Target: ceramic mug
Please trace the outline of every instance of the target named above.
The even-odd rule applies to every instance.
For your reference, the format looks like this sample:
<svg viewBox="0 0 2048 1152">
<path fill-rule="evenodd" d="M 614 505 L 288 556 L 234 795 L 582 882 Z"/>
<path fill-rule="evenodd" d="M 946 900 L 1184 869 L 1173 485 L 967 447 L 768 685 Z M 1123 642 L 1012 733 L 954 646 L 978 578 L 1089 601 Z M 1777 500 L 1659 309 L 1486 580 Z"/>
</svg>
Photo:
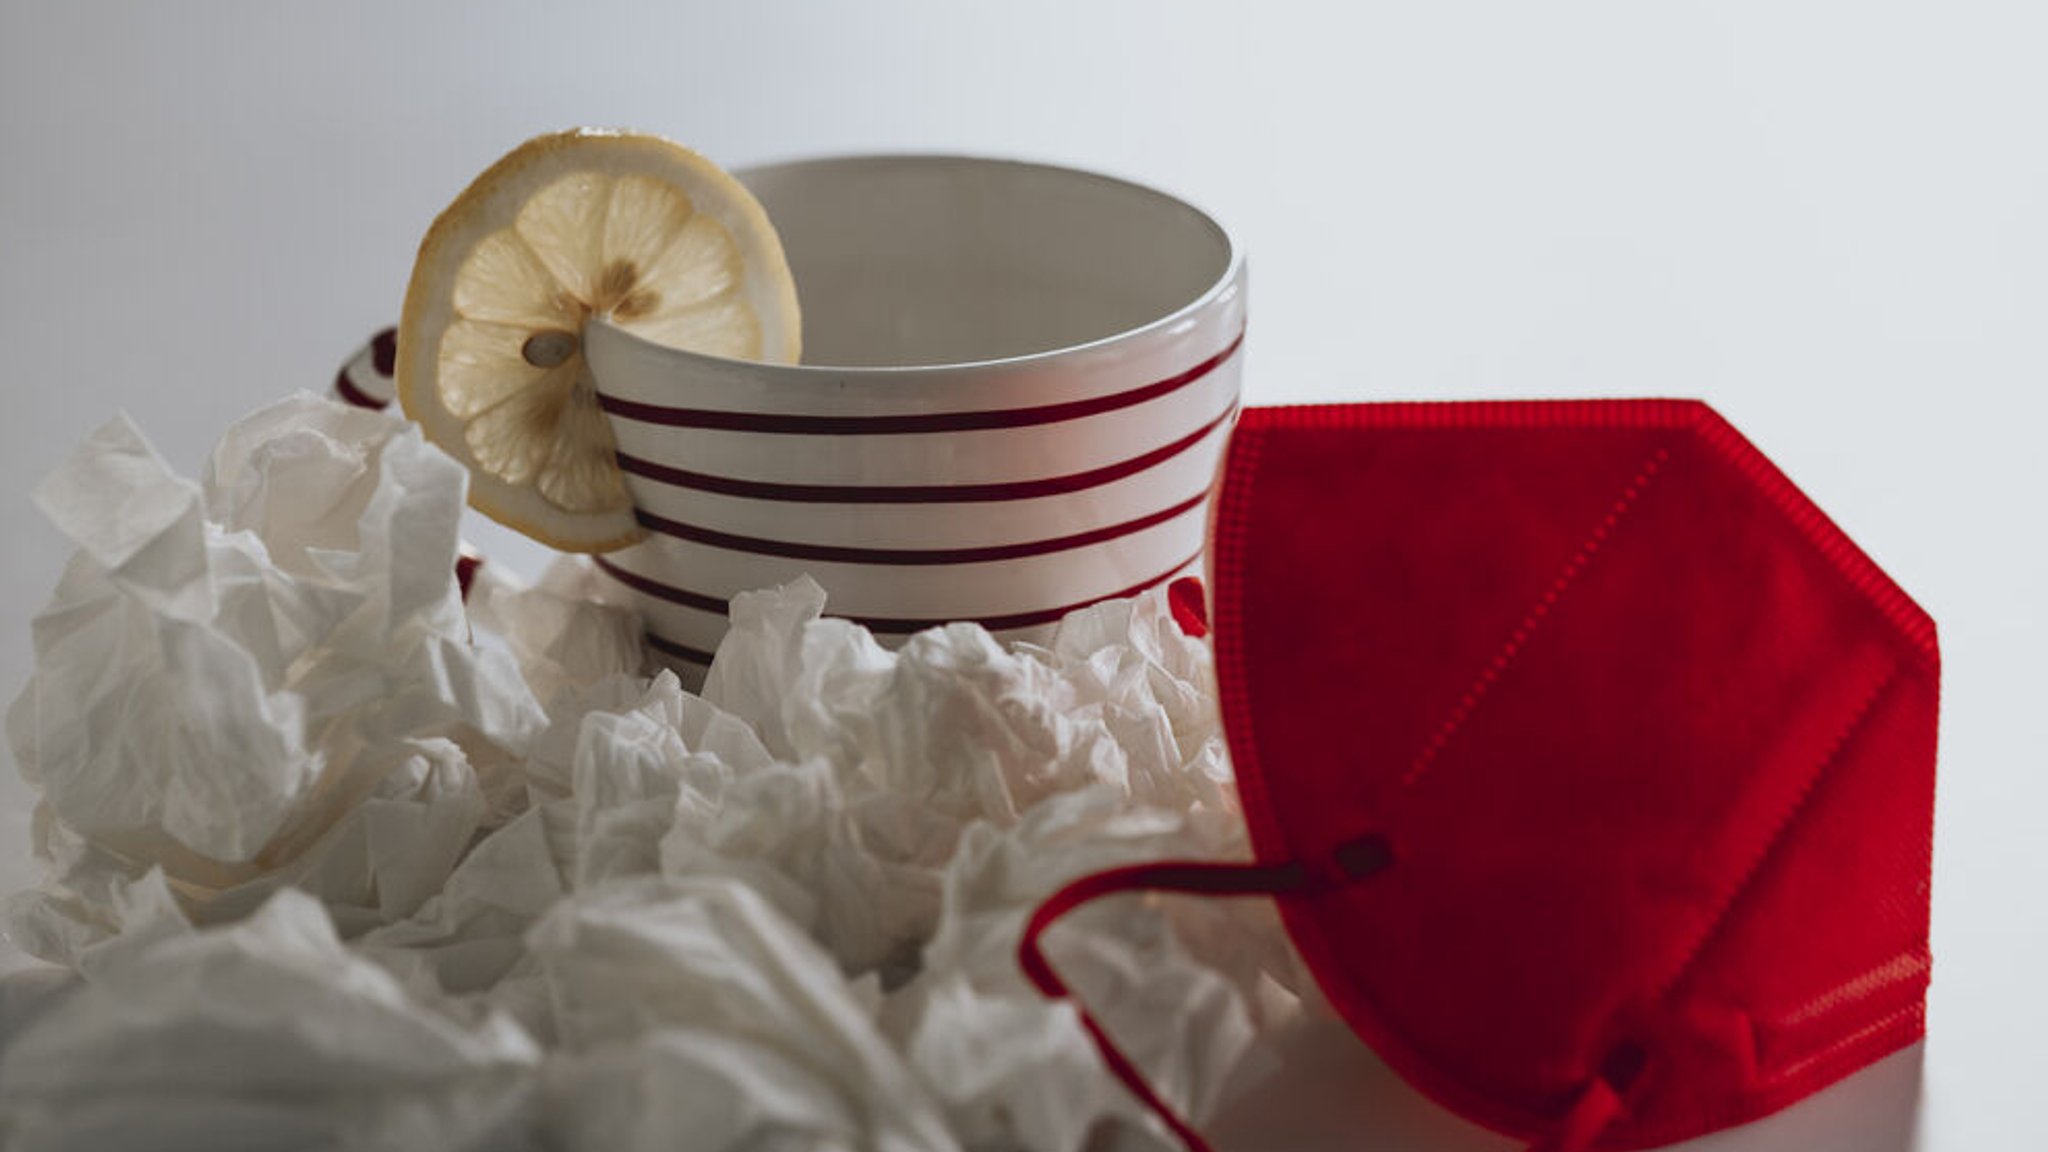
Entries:
<svg viewBox="0 0 2048 1152">
<path fill-rule="evenodd" d="M 861 621 L 887 645 L 945 621 L 976 620 L 1004 639 L 1042 639 L 1063 614 L 1098 600 L 1135 594 L 1200 566 L 1209 486 L 1238 404 L 1245 317 L 1245 260 L 1228 234 L 1207 215 L 1162 192 L 1102 175 L 1034 163 L 950 156 L 861 156 L 792 162 L 736 172 L 769 211 L 793 271 L 803 312 L 804 364 L 779 365 L 714 358 L 655 344 L 594 319 L 584 330 L 585 351 L 646 540 L 596 561 L 644 615 L 650 647 L 695 685 L 726 629 L 731 596 L 810 575 L 828 591 L 827 612 Z M 348 367 L 336 385 L 345 398 L 377 404 L 389 395 L 386 362 Z"/>
<path fill-rule="evenodd" d="M 644 612 L 651 646 L 686 672 L 701 671 L 724 632 L 729 597 L 810 574 L 828 591 L 828 612 L 863 622 L 886 644 L 945 621 L 976 620 L 1004 639 L 1041 638 L 1064 613 L 1098 600 L 1134 594 L 1198 566 L 1205 536 L 1207 491 L 1239 398 L 1246 291 L 1243 254 L 1211 217 L 1166 194 L 1118 179 L 1049 165 L 953 156 L 858 156 L 763 166 L 737 174 L 769 211 L 793 271 L 804 315 L 804 364 L 789 366 L 719 359 L 673 349 L 596 322 L 585 333 L 588 360 L 647 539 L 598 560 Z"/>
</svg>

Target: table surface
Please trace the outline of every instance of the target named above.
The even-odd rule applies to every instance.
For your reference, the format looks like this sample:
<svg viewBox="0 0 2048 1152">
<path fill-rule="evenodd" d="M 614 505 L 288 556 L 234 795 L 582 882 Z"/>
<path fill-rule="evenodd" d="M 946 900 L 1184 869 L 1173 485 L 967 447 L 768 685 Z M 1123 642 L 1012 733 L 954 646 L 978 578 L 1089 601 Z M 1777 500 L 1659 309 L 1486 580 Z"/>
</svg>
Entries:
<svg viewBox="0 0 2048 1152">
<path fill-rule="evenodd" d="M 963 151 L 1054 160 L 1136 177 L 1202 202 L 1240 235 L 1254 267 L 1249 402 L 1651 394 L 1706 397 L 1770 454 L 1940 621 L 1946 660 L 1929 1041 L 1782 1115 L 1691 1148 L 1990 1151 L 2046 1147 L 2048 868 L 2041 856 L 2048 734 L 2044 417 L 2048 417 L 2048 68 L 2048 9 L 2033 3 L 1688 2 L 1349 4 L 1132 3 L 748 5 L 32 4 L 0 5 L 0 499 L 0 692 L 14 693 L 29 673 L 27 622 L 54 582 L 66 552 L 26 497 L 33 482 L 115 409 L 127 409 L 178 467 L 195 472 L 210 439 L 236 415 L 296 387 L 320 389 L 355 343 L 394 317 L 422 227 L 477 170 L 528 134 L 581 122 L 645 127 L 682 139 L 726 164 L 847 151 Z M 1287 1141 L 1395 1148 L 1500 1147 L 1421 1103 L 1360 1053 L 1320 1063 L 1353 1089 L 1230 1120 L 1237 1147 L 1274 1147 L 1274 1115 L 1304 1116 Z M 28 793 L 9 766 L 0 776 L 0 889 L 28 885 Z M 530 566 L 538 550 L 479 524 L 487 548 Z"/>
</svg>

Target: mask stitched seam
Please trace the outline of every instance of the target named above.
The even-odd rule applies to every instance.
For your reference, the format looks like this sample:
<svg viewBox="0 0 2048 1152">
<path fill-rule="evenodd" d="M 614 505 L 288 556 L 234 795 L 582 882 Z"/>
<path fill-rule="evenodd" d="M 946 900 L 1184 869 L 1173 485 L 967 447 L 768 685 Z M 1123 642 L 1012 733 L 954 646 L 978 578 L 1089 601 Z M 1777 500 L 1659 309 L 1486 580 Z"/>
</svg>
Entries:
<svg viewBox="0 0 2048 1152">
<path fill-rule="evenodd" d="M 1627 1135 L 1633 1145 L 1659 1147 L 1692 1139 L 1701 1134 L 1698 1124 L 1705 1122 L 1714 1131 L 1759 1119 L 1806 1097 L 1818 1087 L 1833 1082 L 1913 1043 L 1922 1033 L 1912 1027 L 1925 1016 L 1923 1005 L 1912 1005 L 1884 1015 L 1842 1041 L 1796 1063 L 1794 1078 L 1777 1075 L 1760 1078 L 1757 1091 L 1693 1117 L 1631 1128 Z"/>
<path fill-rule="evenodd" d="M 1510 634 L 1491 661 L 1487 663 L 1442 724 L 1400 778 L 1403 786 L 1411 786 L 1432 766 L 1445 747 L 1469 719 L 1494 684 L 1565 593 L 1573 585 L 1600 552 L 1624 516 L 1635 507 L 1644 490 L 1655 479 L 1671 455 L 1669 447 L 1660 447 L 1648 458 L 1613 503 L 1605 517 L 1575 551 L 1548 588 Z"/>
<path fill-rule="evenodd" d="M 1766 1084 L 1775 1085 L 1797 1080 L 1814 1068 L 1846 1051 L 1868 1042 L 1873 1037 L 1895 1030 L 1903 1023 L 1909 1022 L 1924 1014 L 1924 1004 L 1916 1003 L 1892 1011 L 1839 1040 L 1767 1074 Z"/>
<path fill-rule="evenodd" d="M 1672 974 L 1659 985 L 1650 1002 L 1664 1005 L 1674 996 L 1688 974 L 1729 922 L 1729 916 L 1762 873 L 1766 863 L 1809 809 L 1811 800 L 1847 745 L 1874 713 L 1876 704 L 1899 678 L 1899 667 L 1895 661 L 1886 666 L 1806 776 L 1798 792 L 1761 845 L 1752 854 L 1746 868 L 1722 900 L 1709 922 L 1683 953 Z M 1832 1052 L 1862 1039 L 1865 1032 L 1895 1024 L 1895 1017 L 1889 1017 L 1830 1048 Z M 1759 1051 L 1755 1017 L 1748 1018 L 1752 1052 Z"/>
<path fill-rule="evenodd" d="M 1772 1017 L 1773 1022 L 1782 1027 L 1793 1027 L 1830 1014 L 1843 996 L 1865 997 L 1881 994 L 1899 986 L 1918 982 L 1924 985 L 1929 975 L 1930 963 L 1926 953 L 1916 948 L 1907 950 L 1844 981 L 1792 1010 L 1778 1013 Z"/>
<path fill-rule="evenodd" d="M 1212 564 L 1215 619 L 1211 631 L 1227 747 L 1233 761 L 1233 781 L 1255 845 L 1264 831 L 1287 860 L 1299 855 L 1264 792 L 1265 780 L 1252 713 L 1240 594 L 1249 548 L 1248 515 L 1265 442 L 1265 429 L 1240 424 L 1218 462 L 1218 487 L 1209 542 Z M 1225 679 L 1240 686 L 1235 694 L 1221 690 Z M 1256 802 L 1246 803 L 1245 794 L 1256 793 Z"/>
<path fill-rule="evenodd" d="M 1835 1081 L 1909 1045 L 1924 1035 L 1924 1003 L 1914 1003 L 1887 1013 L 1841 1040 L 1785 1066 L 1787 1071 L 1759 1077 L 1759 1090 L 1726 1107 L 1714 1110 L 1708 1118 L 1716 1129 L 1745 1123 L 1776 1111 L 1809 1095 L 1818 1087 Z M 1698 1133 L 1692 1125 L 1666 1123 L 1656 1127 L 1643 1127 L 1630 1131 L 1630 1139 L 1648 1145 L 1659 1146 L 1693 1138 Z"/>
<path fill-rule="evenodd" d="M 1916 657 L 1931 668 L 1939 666 L 1939 654 L 1934 621 L 1859 546 L 1730 423 L 1709 409 L 1697 428 L 1699 437 L 1770 500 L 1795 528 L 1866 601 L 1915 649 Z"/>
<path fill-rule="evenodd" d="M 1899 666 L 1891 662 L 1866 693 L 1807 776 L 1800 789 L 1763 843 L 1755 850 L 1736 884 L 1727 892 L 1711 919 L 1684 953 L 1671 975 L 1658 987 L 1654 1000 L 1660 1003 L 1672 996 L 1695 964 L 1726 925 L 1733 910 L 1763 872 L 1765 864 L 1809 810 L 1811 800 L 1845 748 L 1875 713 L 1877 704 L 1898 680 Z"/>
<path fill-rule="evenodd" d="M 1923 1011 L 1929 971 L 1928 957 L 1920 950 L 1910 950 L 1845 981 L 1794 1009 L 1762 1018 L 1751 1012 L 1743 1013 L 1749 1019 L 1752 1054 L 1761 1079 L 1773 1084 L 1794 1078 L 1819 1062 L 1862 1041 L 1869 1035 L 1895 1026 L 1901 1019 Z M 1800 1026 L 1834 1015 L 1847 1006 L 1857 1006 L 1905 988 L 1912 1002 L 1890 1009 L 1847 1036 L 1818 1045 L 1803 1044 L 1791 1033 Z"/>
</svg>

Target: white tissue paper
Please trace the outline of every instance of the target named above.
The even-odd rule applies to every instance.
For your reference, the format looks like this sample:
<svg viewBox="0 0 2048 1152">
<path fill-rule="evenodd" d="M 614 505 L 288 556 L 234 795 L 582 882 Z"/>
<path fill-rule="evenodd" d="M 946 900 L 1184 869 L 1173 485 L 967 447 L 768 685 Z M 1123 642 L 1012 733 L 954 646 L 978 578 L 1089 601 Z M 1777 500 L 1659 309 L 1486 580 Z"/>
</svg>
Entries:
<svg viewBox="0 0 2048 1152">
<path fill-rule="evenodd" d="M 603 599 L 588 562 L 564 559 L 530 588 L 487 562 L 465 607 L 453 575 L 466 476 L 400 419 L 299 396 L 232 427 L 197 485 L 175 476 L 124 419 L 102 428 L 36 494 L 79 550 L 34 630 L 35 675 L 8 715 L 7 736 L 25 776 L 42 791 L 35 832 L 49 878 L 6 906 L 7 931 L 27 950 L 77 970 L 77 982 L 0 1043 L 0 1144 L 13 1149 L 195 1147 L 1020 1150 L 1171 1147 L 1167 1135 L 1104 1069 L 1071 1004 L 1043 1001 L 1017 967 L 1018 937 L 1033 906 L 1075 875 L 1140 859 L 1243 859 L 1250 851 L 1230 780 L 1207 648 L 1180 633 L 1157 593 L 1075 612 L 1047 646 L 1003 646 L 973 624 L 933 629 L 888 652 L 860 627 L 823 616 L 825 593 L 810 580 L 739 597 L 701 697 L 666 673 L 644 677 L 637 619 Z M 1168 1099 L 1199 1119 L 1265 1069 L 1274 1032 L 1310 989 L 1266 901 L 1120 900 L 1074 912 L 1046 938 L 1053 960 Z"/>
</svg>

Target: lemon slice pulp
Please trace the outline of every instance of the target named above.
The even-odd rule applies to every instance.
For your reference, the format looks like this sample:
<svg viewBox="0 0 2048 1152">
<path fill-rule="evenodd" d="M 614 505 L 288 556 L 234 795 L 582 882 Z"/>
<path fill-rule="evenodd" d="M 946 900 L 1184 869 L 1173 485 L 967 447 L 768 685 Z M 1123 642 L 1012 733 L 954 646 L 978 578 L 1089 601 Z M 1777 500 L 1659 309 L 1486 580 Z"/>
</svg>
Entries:
<svg viewBox="0 0 2048 1152">
<path fill-rule="evenodd" d="M 582 352 L 583 325 L 596 316 L 658 343 L 726 358 L 796 362 L 801 344 L 795 288 L 779 240 L 760 206 L 738 182 L 695 153 L 656 136 L 580 130 L 532 139 L 483 172 L 435 221 L 421 244 L 399 326 L 396 384 L 402 407 L 435 443 L 470 467 L 472 505 L 517 530 L 565 551 L 603 551 L 626 545 L 643 535 L 615 459 L 615 443 Z"/>
</svg>

